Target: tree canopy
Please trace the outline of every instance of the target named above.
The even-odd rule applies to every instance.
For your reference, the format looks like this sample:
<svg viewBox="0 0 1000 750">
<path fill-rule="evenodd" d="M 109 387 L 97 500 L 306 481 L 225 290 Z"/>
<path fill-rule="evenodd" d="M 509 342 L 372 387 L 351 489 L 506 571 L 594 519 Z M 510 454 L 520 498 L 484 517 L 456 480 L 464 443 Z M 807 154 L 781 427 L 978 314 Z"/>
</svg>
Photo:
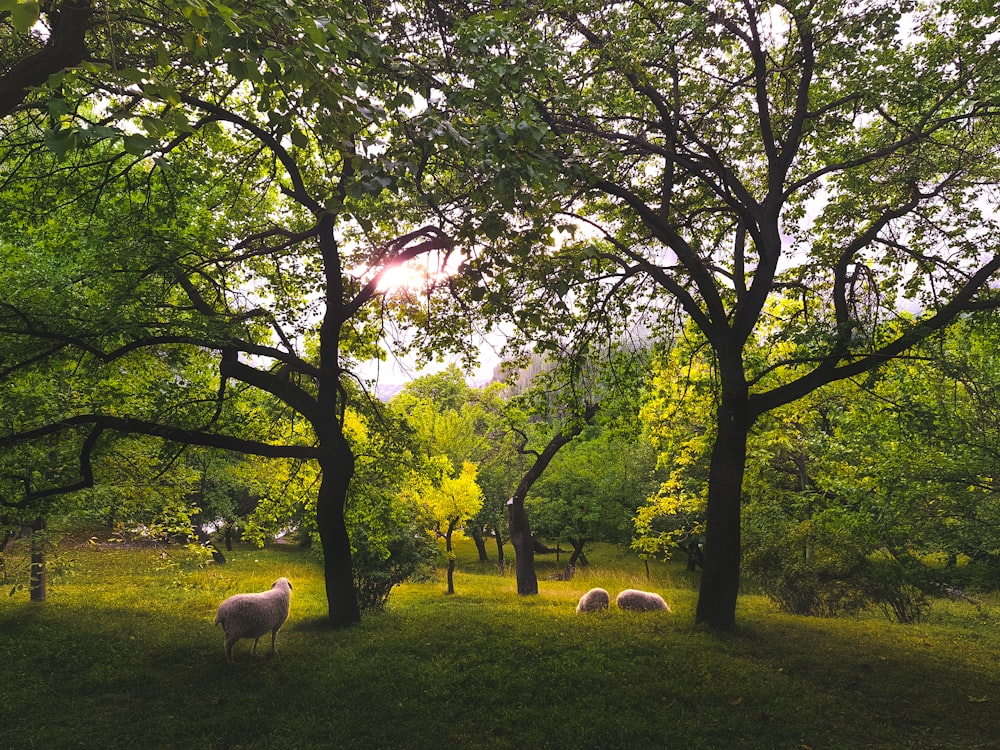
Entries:
<svg viewBox="0 0 1000 750">
<path fill-rule="evenodd" d="M 498 189 L 485 217 L 503 215 L 531 241 L 547 226 L 575 227 L 578 238 L 541 257 L 532 241 L 488 244 L 470 265 L 470 274 L 487 286 L 484 298 L 502 312 L 516 289 L 521 322 L 558 332 L 570 313 L 592 321 L 623 314 L 641 316 L 655 332 L 661 312 L 671 321 L 678 310 L 693 322 L 711 349 L 720 392 L 706 511 L 705 565 L 697 618 L 716 627 L 732 628 L 739 580 L 740 512 L 748 433 L 760 416 L 834 381 L 874 369 L 967 311 L 996 304 L 990 283 L 1000 266 L 994 193 L 997 175 L 997 39 L 991 34 L 992 12 L 975 4 L 674 2 L 533 3 L 456 16 L 450 31 L 467 83 L 452 100 L 467 113 L 470 98 L 514 125 L 504 142 L 521 177 L 510 190 Z M 750 349 L 761 339 L 791 342 L 750 357 Z"/>
<path fill-rule="evenodd" d="M 586 362 L 671 339 L 684 320 L 705 352 L 713 390 L 704 515 L 704 564 L 697 620 L 721 628 L 733 627 L 742 553 L 741 522 L 750 435 L 763 418 L 833 383 L 871 372 L 968 313 L 996 306 L 999 56 L 994 10 L 977 3 L 942 2 L 590 2 L 366 4 L 224 2 L 97 3 L 77 1 L 0 4 L 0 251 L 4 256 L 0 376 L 47 377 L 74 362 L 110 382 L 137 360 L 209 358 L 195 382 L 163 377 L 164 399 L 100 400 L 94 392 L 31 410 L 5 426 L 0 447 L 15 450 L 59 438 L 76 447 L 82 478 L 66 477 L 65 487 L 94 482 L 88 457 L 112 433 L 132 433 L 261 456 L 315 460 L 320 468 L 315 524 L 324 549 L 330 621 L 341 626 L 359 619 L 345 509 L 358 459 L 349 423 L 367 393 L 357 362 L 384 355 L 387 329 L 427 353 L 446 347 L 469 354 L 471 325 L 500 327 L 515 336 L 514 347 L 552 352 L 566 363 L 565 425 L 539 458 L 553 453 L 595 415 L 599 397 Z M 388 271 L 419 258 L 438 270 L 417 293 L 386 289 Z M 236 419 L 239 394 L 253 390 L 271 420 Z M 515 511 L 522 506 L 527 487 L 513 491 Z"/>
</svg>

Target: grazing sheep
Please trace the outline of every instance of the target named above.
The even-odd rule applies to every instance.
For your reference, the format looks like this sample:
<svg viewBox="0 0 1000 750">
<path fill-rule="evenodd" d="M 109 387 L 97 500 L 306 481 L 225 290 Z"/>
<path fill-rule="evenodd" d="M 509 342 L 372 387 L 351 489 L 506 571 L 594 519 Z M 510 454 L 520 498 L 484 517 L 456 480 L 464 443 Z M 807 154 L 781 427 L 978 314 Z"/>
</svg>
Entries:
<svg viewBox="0 0 1000 750">
<path fill-rule="evenodd" d="M 289 611 L 292 585 L 287 578 L 282 577 L 275 581 L 270 590 L 259 593 L 239 594 L 229 597 L 220 604 L 214 623 L 222 626 L 225 637 L 225 650 L 227 662 L 233 662 L 232 651 L 233 646 L 240 638 L 254 638 L 251 654 L 255 654 L 259 639 L 270 630 L 272 637 L 272 655 L 276 654 L 275 643 L 276 633 L 287 618 Z"/>
<path fill-rule="evenodd" d="M 582 596 L 579 601 L 576 611 L 578 613 L 593 612 L 605 610 L 609 608 L 610 597 L 608 592 L 602 588 L 593 588 Z"/>
<path fill-rule="evenodd" d="M 619 593 L 616 599 L 616 603 L 619 609 L 639 612 L 656 611 L 660 610 L 669 612 L 670 608 L 661 596 L 655 593 L 647 592 L 631 589 L 626 589 Z"/>
</svg>

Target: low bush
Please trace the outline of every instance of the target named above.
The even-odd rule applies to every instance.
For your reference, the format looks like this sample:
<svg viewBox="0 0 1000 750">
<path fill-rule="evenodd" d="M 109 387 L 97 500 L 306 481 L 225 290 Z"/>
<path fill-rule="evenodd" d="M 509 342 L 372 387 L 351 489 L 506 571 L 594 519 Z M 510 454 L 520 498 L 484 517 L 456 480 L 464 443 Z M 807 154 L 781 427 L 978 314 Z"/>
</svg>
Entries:
<svg viewBox="0 0 1000 750">
<path fill-rule="evenodd" d="M 752 576 L 762 591 L 784 611 L 793 614 L 829 617 L 854 614 L 870 607 L 876 607 L 891 621 L 905 624 L 917 622 L 926 614 L 930 601 L 921 587 L 915 584 L 902 564 L 885 549 L 868 555 L 818 555 L 790 560 L 772 559 L 770 570 L 755 569 Z"/>
</svg>

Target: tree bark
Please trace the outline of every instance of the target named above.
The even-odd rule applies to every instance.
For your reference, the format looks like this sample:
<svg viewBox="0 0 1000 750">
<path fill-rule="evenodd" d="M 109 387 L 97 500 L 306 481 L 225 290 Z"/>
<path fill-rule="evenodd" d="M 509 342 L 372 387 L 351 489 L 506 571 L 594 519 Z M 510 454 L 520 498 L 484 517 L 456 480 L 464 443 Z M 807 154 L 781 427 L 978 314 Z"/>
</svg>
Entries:
<svg viewBox="0 0 1000 750">
<path fill-rule="evenodd" d="M 63 0 L 52 4 L 46 10 L 50 31 L 46 44 L 36 53 L 18 61 L 0 76 L 0 117 L 10 114 L 24 101 L 31 87 L 44 84 L 50 75 L 77 65 L 84 60 L 88 53 L 85 37 L 93 10 L 93 0 Z"/>
<path fill-rule="evenodd" d="M 488 556 L 484 537 L 481 529 L 473 529 L 469 532 L 477 548 L 478 558 L 480 563 L 488 563 Z"/>
<path fill-rule="evenodd" d="M 455 558 L 452 540 L 454 530 L 457 524 L 457 520 L 449 523 L 448 529 L 445 535 L 446 549 L 448 559 L 447 576 L 447 594 L 452 596 L 455 592 L 454 583 L 455 562 Z"/>
<path fill-rule="evenodd" d="M 513 498 L 508 504 L 510 536 L 511 542 L 515 552 L 515 572 L 517 584 L 517 591 L 519 595 L 538 595 L 538 584 L 534 561 L 534 546 L 530 528 L 530 522 L 523 500 L 517 503 Z"/>
<path fill-rule="evenodd" d="M 325 580 L 329 622 L 335 627 L 346 627 L 360 622 L 361 616 L 354 585 L 350 541 L 345 518 L 346 499 L 350 482 L 354 472 L 354 454 L 346 439 L 341 435 L 333 447 L 327 446 L 321 459 L 322 478 L 318 495 L 316 509 L 318 530 L 323 550 Z"/>
<path fill-rule="evenodd" d="M 703 568 L 696 613 L 696 622 L 721 630 L 732 630 L 735 626 L 735 614 L 740 580 L 741 546 L 741 498 L 746 459 L 747 438 L 752 422 L 745 398 L 727 398 L 724 393 L 718 414 L 718 431 L 710 466 Z"/>
<path fill-rule="evenodd" d="M 44 602 L 47 597 L 47 574 L 46 555 L 44 545 L 44 533 L 47 525 L 45 517 L 36 517 L 31 524 L 31 537 L 30 541 L 31 557 L 29 583 L 30 601 L 35 602 Z"/>
<path fill-rule="evenodd" d="M 505 562 L 504 544 L 500 529 L 494 529 L 495 538 L 497 546 L 497 559 L 498 568 L 502 573 L 505 569 L 506 560 Z"/>
<path fill-rule="evenodd" d="M 584 548 L 588 539 L 582 538 L 567 538 L 573 547 L 573 551 L 568 562 L 568 566 L 575 567 L 578 563 L 583 567 L 589 566 L 589 562 L 584 553 Z"/>
<path fill-rule="evenodd" d="M 531 535 L 529 518 L 525 506 L 525 499 L 531 487 L 543 473 L 560 449 L 582 431 L 585 424 L 591 423 L 600 408 L 600 404 L 591 404 L 585 408 L 582 419 L 556 434 L 536 457 L 535 461 L 522 477 L 512 497 L 508 502 L 508 514 L 511 542 L 515 552 L 515 564 L 518 595 L 534 595 L 538 593 L 537 577 L 534 564 L 534 543 Z M 522 446 L 522 452 L 526 452 Z"/>
</svg>

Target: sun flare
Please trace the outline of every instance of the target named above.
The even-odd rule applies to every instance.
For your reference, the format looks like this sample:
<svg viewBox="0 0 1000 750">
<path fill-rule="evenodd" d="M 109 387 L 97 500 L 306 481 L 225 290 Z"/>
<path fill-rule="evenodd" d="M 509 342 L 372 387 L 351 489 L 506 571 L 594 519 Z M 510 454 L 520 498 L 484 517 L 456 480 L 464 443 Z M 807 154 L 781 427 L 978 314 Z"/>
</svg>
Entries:
<svg viewBox="0 0 1000 750">
<path fill-rule="evenodd" d="M 380 292 L 388 292 L 401 291 L 416 292 L 426 290 L 429 285 L 438 285 L 457 272 L 461 260 L 460 256 L 454 255 L 446 260 L 445 265 L 441 265 L 440 261 L 433 260 L 429 263 L 424 259 L 413 259 L 408 262 L 399 264 L 391 264 L 382 270 L 377 287 Z"/>
<path fill-rule="evenodd" d="M 425 288 L 429 279 L 426 267 L 416 267 L 404 264 L 392 266 L 384 270 L 378 282 L 378 291 L 385 292 L 405 289 L 408 290 L 420 290 Z"/>
</svg>

